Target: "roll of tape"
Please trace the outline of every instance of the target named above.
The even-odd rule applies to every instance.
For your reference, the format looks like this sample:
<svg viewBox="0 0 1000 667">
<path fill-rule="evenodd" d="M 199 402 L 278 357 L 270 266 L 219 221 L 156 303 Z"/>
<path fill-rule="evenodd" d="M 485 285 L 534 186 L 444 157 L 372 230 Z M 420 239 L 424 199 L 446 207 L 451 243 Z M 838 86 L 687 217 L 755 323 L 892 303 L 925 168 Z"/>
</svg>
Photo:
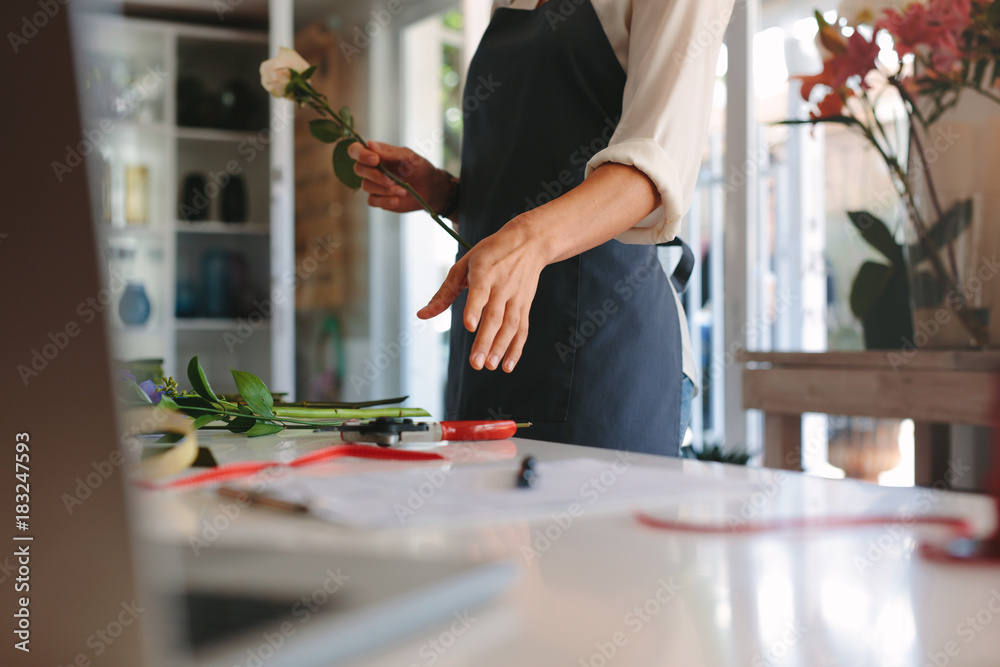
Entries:
<svg viewBox="0 0 1000 667">
<path fill-rule="evenodd" d="M 197 457 L 198 451 L 197 436 L 191 419 L 180 413 L 157 407 L 143 407 L 127 411 L 121 416 L 122 426 L 127 436 L 135 436 L 153 433 L 176 433 L 183 437 L 164 452 L 141 458 L 137 465 L 137 473 L 142 480 L 157 480 L 175 475 L 190 467 Z"/>
</svg>

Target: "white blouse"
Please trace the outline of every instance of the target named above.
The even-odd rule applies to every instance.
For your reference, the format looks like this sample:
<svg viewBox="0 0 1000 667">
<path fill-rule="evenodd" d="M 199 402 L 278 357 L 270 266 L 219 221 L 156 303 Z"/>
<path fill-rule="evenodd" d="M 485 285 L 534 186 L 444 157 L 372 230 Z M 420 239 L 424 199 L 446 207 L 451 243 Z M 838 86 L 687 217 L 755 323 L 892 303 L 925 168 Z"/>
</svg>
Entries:
<svg viewBox="0 0 1000 667">
<path fill-rule="evenodd" d="M 661 194 L 663 207 L 616 238 L 623 243 L 652 244 L 672 240 L 677 234 L 681 218 L 689 208 L 693 197 L 708 129 L 719 54 L 725 30 L 732 12 L 734 0 L 590 0 L 627 77 L 623 100 L 623 115 L 608 147 L 594 156 L 587 165 L 587 176 L 604 163 L 611 162 L 635 166 L 650 178 Z M 536 9 L 540 0 L 494 0 L 493 8 Z M 564 3 L 582 0 L 548 0 L 555 11 Z"/>
<path fill-rule="evenodd" d="M 595 155 L 586 166 L 587 177 L 598 167 L 609 162 L 635 166 L 657 186 L 662 198 L 662 207 L 616 238 L 621 243 L 652 244 L 673 240 L 693 198 L 708 128 L 722 39 L 733 10 L 734 0 L 590 0 L 627 77 L 623 100 L 623 115 L 608 147 Z M 675 292 L 683 346 L 683 373 L 699 388 L 685 313 Z M 536 9 L 541 0 L 494 0 L 493 8 Z M 558 11 L 560 3 L 582 0 L 549 0 Z"/>
</svg>

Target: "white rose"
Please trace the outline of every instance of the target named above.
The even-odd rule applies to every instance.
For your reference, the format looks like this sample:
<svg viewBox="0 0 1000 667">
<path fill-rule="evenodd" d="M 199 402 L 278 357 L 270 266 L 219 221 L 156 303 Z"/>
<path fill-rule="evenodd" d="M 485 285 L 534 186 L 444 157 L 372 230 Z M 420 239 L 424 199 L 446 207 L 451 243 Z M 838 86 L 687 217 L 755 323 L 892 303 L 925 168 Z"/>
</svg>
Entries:
<svg viewBox="0 0 1000 667">
<path fill-rule="evenodd" d="M 301 73 L 309 68 L 310 64 L 299 54 L 293 49 L 279 46 L 279 51 L 276 57 L 263 62 L 260 66 L 261 85 L 276 98 L 285 97 L 285 89 L 291 78 L 289 70 L 293 70 Z"/>
<path fill-rule="evenodd" d="M 846 18 L 849 26 L 856 26 L 860 24 L 871 25 L 883 17 L 883 12 L 887 9 L 895 9 L 901 13 L 909 4 L 913 4 L 914 0 L 843 0 L 837 10 L 838 16 Z"/>
</svg>

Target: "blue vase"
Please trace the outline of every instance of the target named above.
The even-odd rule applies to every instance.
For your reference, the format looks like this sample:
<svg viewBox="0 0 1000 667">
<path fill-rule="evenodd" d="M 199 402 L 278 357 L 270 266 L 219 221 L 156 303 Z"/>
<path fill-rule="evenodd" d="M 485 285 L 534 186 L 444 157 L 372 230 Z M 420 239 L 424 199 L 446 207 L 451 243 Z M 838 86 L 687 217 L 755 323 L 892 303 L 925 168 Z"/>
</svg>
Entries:
<svg viewBox="0 0 1000 667">
<path fill-rule="evenodd" d="M 176 307 L 175 311 L 178 318 L 185 318 L 197 316 L 198 306 L 198 294 L 194 282 L 190 280 L 183 280 L 177 282 L 176 291 Z"/>
<path fill-rule="evenodd" d="M 229 318 L 232 314 L 232 277 L 230 253 L 223 249 L 212 249 L 204 252 L 201 259 L 202 266 L 203 298 L 203 311 L 205 316 L 213 318 Z"/>
<path fill-rule="evenodd" d="M 151 310 L 150 303 L 143 283 L 129 282 L 126 286 L 118 305 L 118 312 L 121 319 L 126 325 L 136 326 L 145 324 L 149 318 Z"/>
</svg>

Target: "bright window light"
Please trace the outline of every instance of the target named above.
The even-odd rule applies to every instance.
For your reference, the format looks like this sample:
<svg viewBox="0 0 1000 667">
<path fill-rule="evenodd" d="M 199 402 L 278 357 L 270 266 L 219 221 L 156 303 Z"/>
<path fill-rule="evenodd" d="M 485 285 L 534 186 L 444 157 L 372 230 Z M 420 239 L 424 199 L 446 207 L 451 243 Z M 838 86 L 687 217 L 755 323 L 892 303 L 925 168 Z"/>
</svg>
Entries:
<svg viewBox="0 0 1000 667">
<path fill-rule="evenodd" d="M 779 27 L 773 27 L 762 31 L 755 36 L 754 43 L 754 79 L 756 89 L 760 95 L 774 94 L 783 90 L 787 87 L 788 73 L 785 57 L 785 32 Z"/>
<path fill-rule="evenodd" d="M 814 17 L 810 17 L 797 20 L 792 27 L 792 34 L 798 41 L 808 42 L 812 41 L 816 36 L 818 32 L 818 25 Z"/>
</svg>

